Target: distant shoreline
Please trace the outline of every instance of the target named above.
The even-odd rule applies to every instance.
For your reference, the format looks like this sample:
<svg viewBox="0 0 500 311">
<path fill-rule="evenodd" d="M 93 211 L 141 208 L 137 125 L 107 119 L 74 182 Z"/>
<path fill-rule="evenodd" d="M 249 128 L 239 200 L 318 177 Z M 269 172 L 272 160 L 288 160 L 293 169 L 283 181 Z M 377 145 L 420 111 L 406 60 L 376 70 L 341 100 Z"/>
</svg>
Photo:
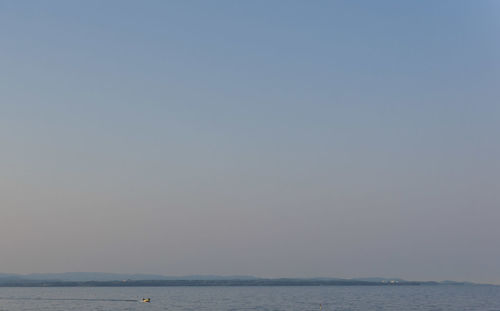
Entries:
<svg viewBox="0 0 500 311">
<path fill-rule="evenodd" d="M 0 287 L 148 287 L 171 287 L 175 286 L 182 287 L 201 286 L 205 287 L 212 286 L 308 286 L 408 286 L 431 285 L 443 285 L 442 283 L 436 282 L 416 282 L 412 281 L 382 282 L 370 281 L 348 280 L 328 280 L 306 279 L 269 279 L 239 280 L 233 280 L 133 280 L 111 281 L 70 281 L 44 280 L 36 281 L 26 280 L 8 281 L 0 282 Z M 464 283 L 458 283 L 455 285 L 464 285 Z"/>
</svg>

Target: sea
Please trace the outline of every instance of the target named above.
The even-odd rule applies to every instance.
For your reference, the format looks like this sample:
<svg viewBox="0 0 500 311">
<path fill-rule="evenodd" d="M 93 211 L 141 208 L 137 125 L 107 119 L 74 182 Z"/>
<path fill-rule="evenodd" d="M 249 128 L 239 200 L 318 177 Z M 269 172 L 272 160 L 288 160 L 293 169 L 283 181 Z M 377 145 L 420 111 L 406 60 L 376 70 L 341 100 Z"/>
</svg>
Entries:
<svg viewBox="0 0 500 311">
<path fill-rule="evenodd" d="M 392 311 L 417 310 L 439 311 L 443 310 L 469 310 L 500 311 L 500 286 L 458 285 L 441 285 L 437 286 L 422 285 L 418 286 L 315 286 L 253 287 L 249 286 L 235 287 L 41 287 L 0 287 L 0 311 L 48 311 L 69 310 L 74 311 L 107 310 L 154 311 L 158 310 L 197 311 L 234 311 L 238 310 L 295 311 L 364 310 L 388 310 Z M 151 298 L 151 303 L 142 303 L 141 298 Z"/>
</svg>

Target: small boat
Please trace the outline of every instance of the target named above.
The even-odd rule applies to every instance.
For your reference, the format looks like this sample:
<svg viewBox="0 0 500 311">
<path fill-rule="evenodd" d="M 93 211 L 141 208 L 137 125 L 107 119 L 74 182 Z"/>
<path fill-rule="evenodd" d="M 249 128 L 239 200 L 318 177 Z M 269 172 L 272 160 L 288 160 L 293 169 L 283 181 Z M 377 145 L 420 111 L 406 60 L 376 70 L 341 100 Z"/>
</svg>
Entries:
<svg viewBox="0 0 500 311">
<path fill-rule="evenodd" d="M 142 298 L 142 302 L 145 303 L 150 303 L 151 302 L 151 298 Z"/>
</svg>

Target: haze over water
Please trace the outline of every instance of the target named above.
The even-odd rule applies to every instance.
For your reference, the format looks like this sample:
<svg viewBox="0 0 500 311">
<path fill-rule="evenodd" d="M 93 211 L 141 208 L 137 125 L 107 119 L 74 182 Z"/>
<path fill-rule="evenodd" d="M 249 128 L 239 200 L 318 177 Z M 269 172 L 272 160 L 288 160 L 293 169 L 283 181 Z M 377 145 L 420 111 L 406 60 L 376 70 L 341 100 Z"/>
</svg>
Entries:
<svg viewBox="0 0 500 311">
<path fill-rule="evenodd" d="M 457 280 L 500 284 L 500 225 L 500 145 L 497 138 L 500 131 L 500 2 L 496 1 L 285 1 L 189 1 L 1 1 L 0 6 L 0 220 L 0 273 L 28 273 L 95 271 L 122 273 L 252 275 L 263 277 L 398 277 L 410 280 Z"/>
</svg>

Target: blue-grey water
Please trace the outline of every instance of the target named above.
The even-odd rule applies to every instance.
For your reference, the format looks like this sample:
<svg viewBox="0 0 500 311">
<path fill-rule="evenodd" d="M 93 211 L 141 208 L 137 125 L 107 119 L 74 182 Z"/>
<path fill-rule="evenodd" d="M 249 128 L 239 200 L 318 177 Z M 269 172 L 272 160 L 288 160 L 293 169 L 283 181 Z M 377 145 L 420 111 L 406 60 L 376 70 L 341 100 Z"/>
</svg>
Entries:
<svg viewBox="0 0 500 311">
<path fill-rule="evenodd" d="M 216 311 L 256 310 L 273 311 L 296 311 L 320 310 L 320 303 L 323 310 L 427 310 L 431 311 L 446 310 L 475 310 L 500 311 L 500 286 L 350 286 L 346 287 L 336 286 L 298 287 L 132 287 L 122 288 L 118 287 L 34 288 L 0 288 L 0 311 L 19 311 L 38 310 L 43 311 L 76 310 L 129 310 L 154 311 L 158 310 L 201 311 L 205 310 Z M 142 297 L 150 297 L 152 302 L 148 304 L 139 302 Z"/>
</svg>

